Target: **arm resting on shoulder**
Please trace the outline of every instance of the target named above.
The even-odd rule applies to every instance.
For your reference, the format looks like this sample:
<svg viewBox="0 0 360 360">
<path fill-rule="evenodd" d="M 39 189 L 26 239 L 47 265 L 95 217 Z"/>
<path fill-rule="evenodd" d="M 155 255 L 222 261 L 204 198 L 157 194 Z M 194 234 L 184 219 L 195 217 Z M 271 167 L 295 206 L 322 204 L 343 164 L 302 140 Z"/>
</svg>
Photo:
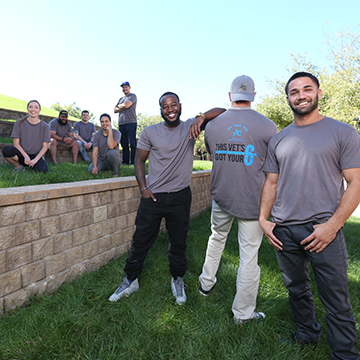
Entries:
<svg viewBox="0 0 360 360">
<path fill-rule="evenodd" d="M 201 132 L 205 127 L 208 122 L 218 116 L 222 113 L 226 111 L 226 109 L 222 108 L 214 108 L 204 113 L 205 117 L 204 119 L 202 116 L 197 117 L 195 121 L 191 126 L 189 131 L 190 139 L 197 139 L 199 136 Z"/>
</svg>

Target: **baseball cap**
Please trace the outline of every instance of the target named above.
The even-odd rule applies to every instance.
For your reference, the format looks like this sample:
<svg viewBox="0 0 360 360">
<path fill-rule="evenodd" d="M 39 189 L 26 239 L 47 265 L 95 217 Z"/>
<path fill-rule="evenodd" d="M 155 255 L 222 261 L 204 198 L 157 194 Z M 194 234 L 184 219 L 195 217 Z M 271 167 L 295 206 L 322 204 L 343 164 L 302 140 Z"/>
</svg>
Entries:
<svg viewBox="0 0 360 360">
<path fill-rule="evenodd" d="M 128 85 L 126 86 L 130 86 L 130 83 L 127 81 L 123 82 L 121 85 L 121 86 Z"/>
<path fill-rule="evenodd" d="M 61 110 L 59 113 L 59 117 L 63 115 L 64 115 L 68 116 L 68 112 L 65 110 Z"/>
<path fill-rule="evenodd" d="M 254 101 L 255 93 L 255 86 L 253 81 L 249 76 L 243 75 L 239 76 L 234 79 L 231 85 L 230 91 L 230 95 L 231 101 L 250 101 L 250 102 Z"/>
</svg>

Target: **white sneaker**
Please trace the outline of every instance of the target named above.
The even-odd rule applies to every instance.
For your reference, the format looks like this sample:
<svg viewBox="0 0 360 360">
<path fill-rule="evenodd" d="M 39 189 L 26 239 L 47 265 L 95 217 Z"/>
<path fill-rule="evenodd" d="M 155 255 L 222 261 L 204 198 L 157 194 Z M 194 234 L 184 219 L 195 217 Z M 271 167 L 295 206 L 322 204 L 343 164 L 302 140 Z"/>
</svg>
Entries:
<svg viewBox="0 0 360 360">
<path fill-rule="evenodd" d="M 176 299 L 176 303 L 180 305 L 184 304 L 186 301 L 185 287 L 184 282 L 182 277 L 177 277 L 176 281 L 172 276 L 171 282 L 171 286 L 173 294 Z"/>
<path fill-rule="evenodd" d="M 256 320 L 260 320 L 265 318 L 267 316 L 262 312 L 254 312 L 252 317 L 248 319 L 243 319 L 235 318 L 234 316 L 234 321 L 236 325 L 242 324 L 254 319 Z"/>
<path fill-rule="evenodd" d="M 123 282 L 109 298 L 109 300 L 113 302 L 118 301 L 121 297 L 125 295 L 129 295 L 139 290 L 139 287 L 138 278 L 131 282 L 128 280 L 126 276 L 125 275 Z"/>
</svg>

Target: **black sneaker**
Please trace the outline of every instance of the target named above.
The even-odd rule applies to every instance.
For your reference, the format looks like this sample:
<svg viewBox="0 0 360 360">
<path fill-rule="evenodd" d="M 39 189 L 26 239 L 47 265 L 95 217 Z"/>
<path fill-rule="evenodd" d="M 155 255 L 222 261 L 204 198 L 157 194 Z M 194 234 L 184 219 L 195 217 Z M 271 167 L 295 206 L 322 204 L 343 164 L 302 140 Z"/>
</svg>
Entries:
<svg viewBox="0 0 360 360">
<path fill-rule="evenodd" d="M 288 345 L 293 345 L 297 344 L 303 347 L 304 346 L 308 346 L 315 350 L 318 344 L 318 342 L 311 342 L 298 337 L 296 333 L 294 333 L 289 336 L 290 337 L 278 339 L 278 342 L 281 343 Z"/>
</svg>

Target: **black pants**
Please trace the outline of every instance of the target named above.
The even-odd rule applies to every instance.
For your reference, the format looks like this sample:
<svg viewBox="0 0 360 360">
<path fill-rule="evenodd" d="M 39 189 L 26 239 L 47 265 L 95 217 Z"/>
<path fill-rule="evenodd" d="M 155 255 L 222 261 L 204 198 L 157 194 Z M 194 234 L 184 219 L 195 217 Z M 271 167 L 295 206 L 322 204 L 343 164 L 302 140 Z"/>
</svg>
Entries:
<svg viewBox="0 0 360 360">
<path fill-rule="evenodd" d="M 131 281 L 137 278 L 141 273 L 145 259 L 149 250 L 153 245 L 158 235 L 162 218 L 164 217 L 166 222 L 166 228 L 168 232 L 169 245 L 168 254 L 170 265 L 170 272 L 175 278 L 184 276 L 187 268 L 187 262 L 185 253 L 186 249 L 186 241 L 189 224 L 190 215 L 191 195 L 190 186 L 178 192 L 172 193 L 158 193 L 154 194 L 158 202 L 154 202 L 151 198 L 142 198 L 139 206 L 135 223 L 136 228 L 124 270 L 128 277 Z"/>
<path fill-rule="evenodd" d="M 357 337 L 355 320 L 350 302 L 347 284 L 348 280 L 347 272 L 348 266 L 348 256 L 343 232 L 341 228 L 335 238 L 322 252 L 318 253 L 304 250 L 304 246 L 299 243 L 314 231 L 313 227 L 316 223 L 311 222 L 307 224 L 284 226 L 275 225 L 274 234 L 283 244 L 283 251 L 276 251 L 279 267 L 283 277 L 284 283 L 289 292 L 289 301 L 293 315 L 298 325 L 297 335 L 302 339 L 312 342 L 319 342 L 322 331 L 320 324 L 315 320 L 315 308 L 312 294 L 310 289 L 309 266 L 309 260 L 312 266 L 318 288 L 320 298 L 326 310 L 327 335 L 328 343 L 332 350 L 331 359 L 360 359 L 356 349 Z"/>
<path fill-rule="evenodd" d="M 2 151 L 4 159 L 5 158 L 11 158 L 15 156 L 19 157 L 18 158 L 19 163 L 23 166 L 27 166 L 24 161 L 24 158 L 20 151 L 15 147 L 11 145 L 8 145 L 4 147 Z M 45 161 L 42 156 L 38 161 L 33 167 L 34 171 L 37 172 L 47 173 L 49 171 L 48 168 L 46 161 Z M 31 160 L 35 158 L 38 154 L 28 154 Z"/>
<path fill-rule="evenodd" d="M 119 131 L 121 132 L 121 136 L 120 143 L 123 150 L 123 164 L 125 165 L 130 164 L 128 163 L 134 164 L 135 155 L 137 146 L 136 135 L 137 123 L 128 123 L 130 124 L 119 125 Z M 131 151 L 131 155 L 130 157 L 129 145 L 130 144 Z"/>
</svg>

